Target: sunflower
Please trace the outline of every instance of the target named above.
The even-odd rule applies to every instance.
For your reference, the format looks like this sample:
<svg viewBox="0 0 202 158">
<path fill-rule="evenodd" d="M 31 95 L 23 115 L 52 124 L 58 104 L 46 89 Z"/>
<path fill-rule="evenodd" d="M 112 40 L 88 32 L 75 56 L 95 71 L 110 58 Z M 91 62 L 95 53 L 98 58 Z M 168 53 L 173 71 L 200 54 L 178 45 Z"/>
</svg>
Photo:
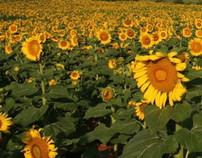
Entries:
<svg viewBox="0 0 202 158">
<path fill-rule="evenodd" d="M 57 84 L 56 80 L 52 79 L 49 81 L 49 86 L 56 85 Z"/>
<path fill-rule="evenodd" d="M 181 83 L 182 81 L 185 82 L 189 81 L 184 75 L 179 72 L 179 71 L 183 71 L 186 67 L 186 63 L 182 63 L 180 59 L 179 59 L 172 57 L 178 54 L 176 52 L 172 52 L 167 55 L 158 52 L 154 55 L 150 55 L 142 56 L 137 55 L 136 58 L 137 63 L 135 69 L 134 79 L 136 79 L 138 88 L 144 93 L 144 97 L 148 103 L 152 103 L 153 104 L 155 100 L 155 102 L 156 106 L 160 108 L 165 107 L 167 99 L 169 99 L 169 102 L 170 106 L 174 106 L 173 101 L 180 101 L 183 94 L 186 93 L 186 90 Z"/>
<path fill-rule="evenodd" d="M 40 55 L 42 51 L 42 45 L 40 44 L 41 42 L 38 36 L 34 36 L 36 37 L 31 37 L 27 39 L 26 40 L 26 41 L 22 43 L 22 49 L 21 49 L 23 53 L 23 55 L 24 53 L 26 57 L 31 60 L 34 61 L 38 60 L 40 57 Z"/>
<path fill-rule="evenodd" d="M 113 99 L 115 95 L 115 91 L 110 87 L 106 87 L 108 88 L 103 89 L 101 93 L 101 98 L 102 96 L 103 101 L 107 102 L 112 100 Z"/>
<path fill-rule="evenodd" d="M 8 115 L 5 113 L 0 112 L 0 132 L 9 133 L 8 129 L 10 128 L 8 127 L 12 125 L 11 118 L 8 118 Z"/>
<path fill-rule="evenodd" d="M 12 53 L 12 46 L 11 48 L 10 44 L 6 44 L 8 45 L 5 45 L 5 53 L 9 55 Z"/>
<path fill-rule="evenodd" d="M 198 38 L 195 38 L 189 42 L 189 47 L 190 51 L 193 56 L 198 56 L 202 55 L 202 40 Z"/>
<path fill-rule="evenodd" d="M 67 50 L 69 47 L 69 42 L 64 40 L 60 40 L 58 43 L 58 48 L 62 49 L 63 50 Z"/>
<path fill-rule="evenodd" d="M 166 30 L 162 30 L 161 32 L 160 30 L 160 35 L 162 39 L 166 39 L 168 36 L 167 31 Z"/>
<path fill-rule="evenodd" d="M 41 34 L 40 33 L 39 37 L 42 43 L 44 43 L 46 41 L 46 37 L 45 33 Z"/>
<path fill-rule="evenodd" d="M 108 62 L 108 66 L 110 69 L 114 69 L 116 66 L 116 60 L 114 59 L 110 59 Z"/>
<path fill-rule="evenodd" d="M 135 111 L 136 115 L 140 120 L 144 120 L 145 116 L 144 111 L 144 106 L 145 108 L 148 104 L 147 101 L 140 101 L 142 102 L 135 103 Z"/>
<path fill-rule="evenodd" d="M 202 38 L 202 30 L 196 30 L 195 35 L 200 38 Z"/>
<path fill-rule="evenodd" d="M 75 25 L 73 22 L 69 22 L 68 24 L 68 28 L 71 29 L 72 29 L 76 26 Z"/>
<path fill-rule="evenodd" d="M 157 33 L 152 34 L 154 44 L 157 45 L 162 41 L 162 39 L 159 33 L 160 32 L 155 32 Z"/>
<path fill-rule="evenodd" d="M 201 29 L 202 27 L 202 20 L 200 19 L 195 19 L 195 25 L 197 29 Z"/>
<path fill-rule="evenodd" d="M 182 53 L 181 53 L 177 56 L 179 60 L 180 58 L 181 62 L 186 62 L 186 63 L 190 60 L 189 55 L 188 53 L 184 52 Z"/>
<path fill-rule="evenodd" d="M 124 20 L 122 22 L 123 26 L 128 27 L 132 27 L 133 25 L 133 21 L 129 19 Z"/>
<path fill-rule="evenodd" d="M 139 42 L 141 43 L 142 47 L 147 49 L 152 47 L 154 43 L 153 40 L 152 36 L 151 35 L 147 33 L 142 33 L 144 34 L 141 34 L 139 38 Z"/>
<path fill-rule="evenodd" d="M 80 75 L 79 71 L 75 70 L 72 72 L 71 71 L 70 78 L 73 80 L 79 80 L 77 79 L 81 76 Z"/>
<path fill-rule="evenodd" d="M 111 35 L 107 32 L 109 31 L 102 30 L 98 31 L 97 36 L 97 37 L 101 42 L 101 44 L 105 44 L 103 45 L 110 43 L 111 41 Z"/>
<path fill-rule="evenodd" d="M 44 137 L 42 137 L 40 133 L 41 129 L 37 130 L 33 129 L 35 128 L 33 126 L 29 131 L 25 133 L 25 139 L 24 137 L 22 141 L 26 144 L 26 145 L 23 150 L 25 158 L 55 158 L 57 154 L 56 149 L 57 151 L 57 149 L 54 144 L 54 141 L 49 137 L 42 136 Z"/>
<path fill-rule="evenodd" d="M 16 24 L 12 24 L 14 25 L 10 25 L 9 28 L 9 32 L 12 34 L 16 33 L 18 28 Z"/>
<path fill-rule="evenodd" d="M 184 28 L 182 31 L 183 36 L 189 38 L 187 37 L 191 37 L 192 34 L 189 28 Z"/>
<path fill-rule="evenodd" d="M 122 42 L 123 41 L 127 40 L 127 34 L 123 32 L 119 33 L 119 38 Z"/>
<path fill-rule="evenodd" d="M 127 28 L 126 34 L 127 32 L 127 36 L 130 40 L 131 39 L 135 38 L 136 34 L 137 33 L 133 30 L 129 28 L 128 30 Z"/>
</svg>

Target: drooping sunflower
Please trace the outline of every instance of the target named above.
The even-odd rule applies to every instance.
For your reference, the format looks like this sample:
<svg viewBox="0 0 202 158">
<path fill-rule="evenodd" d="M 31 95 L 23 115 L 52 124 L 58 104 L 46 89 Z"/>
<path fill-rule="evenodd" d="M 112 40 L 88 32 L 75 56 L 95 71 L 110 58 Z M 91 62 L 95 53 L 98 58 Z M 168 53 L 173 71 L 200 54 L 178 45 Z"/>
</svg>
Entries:
<svg viewBox="0 0 202 158">
<path fill-rule="evenodd" d="M 154 43 L 153 40 L 152 36 L 150 34 L 146 33 L 142 33 L 141 35 L 140 33 L 139 41 L 141 44 L 143 48 L 147 49 L 152 47 Z"/>
<path fill-rule="evenodd" d="M 167 55 L 166 55 L 162 53 L 158 52 L 154 55 L 150 55 L 142 56 L 137 55 L 136 57 L 136 61 L 137 63 L 134 72 L 135 72 L 134 77 L 135 80 L 136 78 L 138 88 L 144 93 L 144 97 L 148 103 L 149 103 L 153 104 L 155 100 L 155 102 L 156 106 L 160 108 L 165 107 L 168 98 L 170 106 L 174 105 L 173 101 L 180 101 L 183 94 L 186 93 L 186 88 L 184 88 L 181 82 L 185 82 L 190 81 L 184 75 L 179 72 L 182 71 L 186 68 L 186 63 L 182 63 L 180 59 L 173 57 L 178 54 L 176 52 L 172 52 Z"/>
<path fill-rule="evenodd" d="M 42 136 L 44 137 L 42 137 L 40 133 L 41 129 L 37 130 L 33 129 L 35 128 L 33 126 L 29 131 L 25 133 L 25 138 L 22 140 L 26 145 L 23 150 L 25 158 L 55 158 L 57 155 L 57 149 L 54 144 L 54 141 L 49 137 Z"/>
<path fill-rule="evenodd" d="M 111 36 L 108 31 L 100 29 L 102 30 L 98 31 L 97 36 L 97 37 L 101 42 L 101 44 L 105 44 L 103 45 L 110 43 L 111 41 Z"/>
<path fill-rule="evenodd" d="M 196 38 L 192 39 L 189 43 L 189 45 L 190 53 L 194 56 L 198 56 L 202 55 L 202 40 L 198 38 Z"/>
<path fill-rule="evenodd" d="M 112 100 L 114 98 L 115 94 L 114 88 L 113 90 L 111 87 L 107 87 L 103 89 L 101 93 L 101 98 L 102 96 L 103 101 L 107 102 Z"/>
<path fill-rule="evenodd" d="M 140 101 L 142 102 L 135 103 L 135 111 L 136 115 L 140 120 L 144 120 L 145 116 L 144 112 L 144 108 L 148 105 L 147 101 Z"/>
<path fill-rule="evenodd" d="M 11 125 L 12 125 L 11 118 L 10 119 L 6 113 L 4 113 L 0 112 L 0 132 L 8 133 L 10 131 L 8 130 Z"/>
<path fill-rule="evenodd" d="M 40 44 L 41 42 L 38 36 L 34 36 L 36 37 L 31 37 L 26 39 L 26 41 L 22 43 L 22 49 L 21 49 L 24 55 L 29 59 L 33 61 L 35 61 L 39 59 L 40 57 L 40 55 L 42 51 L 42 45 Z"/>
</svg>

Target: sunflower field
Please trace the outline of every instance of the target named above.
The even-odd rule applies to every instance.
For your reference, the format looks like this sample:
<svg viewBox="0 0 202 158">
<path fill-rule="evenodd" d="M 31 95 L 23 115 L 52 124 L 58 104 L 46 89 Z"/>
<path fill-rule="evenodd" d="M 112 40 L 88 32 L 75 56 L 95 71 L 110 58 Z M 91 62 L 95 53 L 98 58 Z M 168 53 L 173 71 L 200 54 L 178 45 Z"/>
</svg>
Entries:
<svg viewBox="0 0 202 158">
<path fill-rule="evenodd" d="M 105 1 L 77 0 L 0 0 L 0 158 L 146 158 L 202 158 L 202 152 L 202 9 L 201 5 L 127 1 L 121 1 L 109 2 Z"/>
</svg>

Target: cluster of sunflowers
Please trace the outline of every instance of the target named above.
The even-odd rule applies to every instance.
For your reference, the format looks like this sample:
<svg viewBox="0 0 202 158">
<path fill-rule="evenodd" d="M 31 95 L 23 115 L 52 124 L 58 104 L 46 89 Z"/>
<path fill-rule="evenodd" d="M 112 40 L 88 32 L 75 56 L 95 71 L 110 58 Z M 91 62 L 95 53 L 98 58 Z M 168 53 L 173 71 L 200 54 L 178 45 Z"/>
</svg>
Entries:
<svg viewBox="0 0 202 158">
<path fill-rule="evenodd" d="M 201 93 L 197 91 L 201 88 L 202 60 L 202 10 L 200 5 L 182 5 L 147 2 L 112 2 L 92 1 L 34 0 L 32 1 L 9 1 L 0 3 L 0 66 L 1 70 L 0 85 L 0 103 L 1 107 L 0 120 L 0 139 L 4 142 L 0 144 L 2 156 L 16 156 L 15 150 L 22 151 L 16 155 L 21 157 L 23 152 L 25 158 L 43 158 L 68 157 L 80 156 L 88 158 L 93 157 L 99 157 L 100 152 L 108 157 L 116 157 L 120 154 L 123 158 L 138 156 L 129 151 L 130 143 L 127 147 L 127 142 L 133 137 L 151 128 L 152 123 L 150 116 L 153 111 L 160 113 L 157 119 L 161 119 L 161 112 L 171 109 L 185 111 L 184 117 L 169 116 L 164 123 L 158 120 L 153 121 L 160 124 L 156 131 L 162 130 L 170 120 L 174 120 L 176 124 L 190 118 L 196 113 L 201 115 Z M 175 155 L 178 150 L 180 154 L 187 150 L 187 155 L 191 152 L 202 152 L 199 148 L 192 149 L 187 142 L 179 140 L 180 147 L 170 150 L 166 150 L 155 157 L 160 157 L 164 154 L 170 154 Z M 144 154 L 144 147 L 136 152 L 136 154 Z M 90 151 L 98 152 L 94 155 L 89 155 Z M 132 124 L 133 131 L 128 124 Z M 8 134 L 2 136 L 2 132 Z M 162 128 L 160 123 L 165 124 Z M 35 126 L 40 129 L 35 130 Z M 27 146 L 22 146 L 22 142 Z M 44 136 L 41 135 L 44 130 Z M 168 129 L 171 131 L 176 129 Z M 92 146 L 96 146 L 95 150 Z"/>
</svg>

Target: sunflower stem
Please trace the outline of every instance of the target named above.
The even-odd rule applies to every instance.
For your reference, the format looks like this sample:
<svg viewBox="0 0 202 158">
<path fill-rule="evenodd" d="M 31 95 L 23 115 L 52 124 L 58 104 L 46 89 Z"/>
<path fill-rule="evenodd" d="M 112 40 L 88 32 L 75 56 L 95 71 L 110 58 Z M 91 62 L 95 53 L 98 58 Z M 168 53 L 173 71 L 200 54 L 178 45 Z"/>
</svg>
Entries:
<svg viewBox="0 0 202 158">
<path fill-rule="evenodd" d="M 146 129 L 146 121 L 144 119 L 143 126 L 142 124 L 143 129 Z"/>
<path fill-rule="evenodd" d="M 44 95 L 45 95 L 45 86 L 44 81 L 42 78 L 41 83 L 42 97 L 42 105 L 45 106 L 46 104 L 46 99 Z M 39 63 L 39 72 L 42 76 L 43 72 L 43 67 L 41 63 Z"/>
<path fill-rule="evenodd" d="M 0 130 L 0 140 L 2 140 L 2 132 Z"/>
<path fill-rule="evenodd" d="M 113 115 L 115 111 L 114 107 L 111 107 L 112 114 L 110 115 L 111 119 L 111 124 L 113 125 L 116 121 L 116 120 L 113 116 Z M 114 158 L 117 158 L 118 156 L 118 144 L 114 144 Z"/>
<path fill-rule="evenodd" d="M 187 150 L 185 158 L 188 158 L 189 154 L 189 150 Z"/>
<path fill-rule="evenodd" d="M 183 146 L 180 144 L 179 148 L 180 147 L 179 153 L 178 151 L 177 155 L 175 155 L 175 158 L 183 158 L 184 153 L 183 150 Z M 176 123 L 176 127 L 175 130 L 176 132 L 180 130 L 181 128 L 182 130 L 182 126 Z"/>
</svg>

